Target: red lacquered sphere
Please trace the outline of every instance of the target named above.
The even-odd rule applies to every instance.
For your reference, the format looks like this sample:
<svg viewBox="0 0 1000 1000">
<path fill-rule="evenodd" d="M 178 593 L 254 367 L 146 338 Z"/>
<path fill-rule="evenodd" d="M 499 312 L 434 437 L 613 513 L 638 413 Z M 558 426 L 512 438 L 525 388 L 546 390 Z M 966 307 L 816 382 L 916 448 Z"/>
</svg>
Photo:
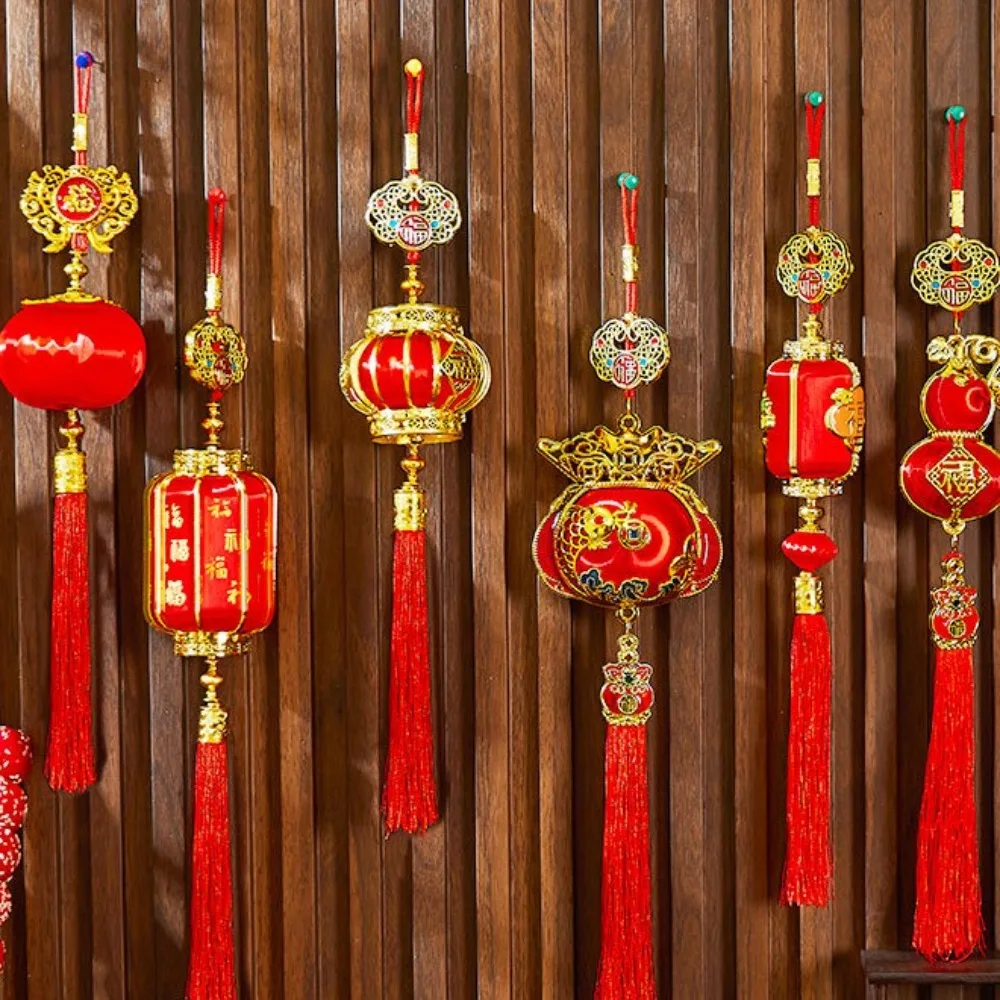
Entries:
<svg viewBox="0 0 1000 1000">
<path fill-rule="evenodd" d="M 208 633 L 246 636 L 263 630 L 271 621 L 275 611 L 276 491 L 266 476 L 242 470 L 225 473 L 168 472 L 153 479 L 146 490 L 146 534 L 148 541 L 145 595 L 146 618 L 153 626 L 171 634 Z M 179 452 L 180 457 L 203 453 Z M 175 459 L 175 470 L 185 467 Z"/>
<path fill-rule="evenodd" d="M 0 828 L 0 882 L 6 882 L 12 877 L 21 861 L 22 852 L 20 839 L 16 831 L 8 828 Z"/>
<path fill-rule="evenodd" d="M 925 384 L 921 396 L 922 412 L 929 429 L 954 430 L 976 432 L 985 429 L 994 414 L 994 401 L 986 380 L 977 375 L 963 372 L 939 372 L 929 378 Z"/>
<path fill-rule="evenodd" d="M 1000 504 L 1000 454 L 978 438 L 954 438 L 941 436 L 922 440 L 912 447 L 903 458 L 900 470 L 900 486 L 908 501 L 926 515 L 942 520 L 953 516 L 966 520 L 982 517 L 996 510 Z"/>
<path fill-rule="evenodd" d="M 803 530 L 799 529 L 787 536 L 782 543 L 782 550 L 785 555 L 798 569 L 810 572 L 815 572 L 835 558 L 839 550 L 835 541 L 827 534 L 821 530 Z"/>
<path fill-rule="evenodd" d="M 56 300 L 25 305 L 8 322 L 0 333 L 0 380 L 16 399 L 29 406 L 54 410 L 80 409 L 95 410 L 113 406 L 125 399 L 136 387 L 145 369 L 146 349 L 141 328 L 124 309 L 106 301 L 78 302 Z"/>
<path fill-rule="evenodd" d="M 607 607 L 660 604 L 693 593 L 713 579 L 722 556 L 717 531 L 703 541 L 701 510 L 692 503 L 693 491 L 681 485 L 663 489 L 639 484 L 610 485 L 593 487 L 577 486 L 566 490 L 536 530 L 534 553 L 542 580 L 553 580 L 556 591 Z"/>
<path fill-rule="evenodd" d="M 0 778 L 0 826 L 19 830 L 23 825 L 27 810 L 27 796 L 23 788 L 12 780 Z"/>
<path fill-rule="evenodd" d="M 782 357 L 769 366 L 766 377 L 764 426 L 766 465 L 772 475 L 785 480 L 794 478 L 841 481 L 852 473 L 862 444 L 864 424 L 864 401 L 856 370 L 847 360 L 839 359 L 797 361 Z"/>
<path fill-rule="evenodd" d="M 30 771 L 32 762 L 32 751 L 30 738 L 23 732 L 15 728 L 7 726 L 0 726 L 0 777 L 17 782 L 25 781 Z"/>
</svg>

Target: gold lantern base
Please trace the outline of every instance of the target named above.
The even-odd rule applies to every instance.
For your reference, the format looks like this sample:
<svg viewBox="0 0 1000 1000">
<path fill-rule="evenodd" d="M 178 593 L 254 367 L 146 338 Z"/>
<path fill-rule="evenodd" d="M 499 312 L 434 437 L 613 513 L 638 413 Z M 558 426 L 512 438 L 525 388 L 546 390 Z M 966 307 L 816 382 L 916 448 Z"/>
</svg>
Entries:
<svg viewBox="0 0 1000 1000">
<path fill-rule="evenodd" d="M 212 660 L 230 656 L 241 655 L 247 651 L 249 644 L 246 636 L 224 632 L 217 633 L 200 631 L 196 632 L 174 634 L 174 655 L 189 657 L 200 657 Z"/>
</svg>

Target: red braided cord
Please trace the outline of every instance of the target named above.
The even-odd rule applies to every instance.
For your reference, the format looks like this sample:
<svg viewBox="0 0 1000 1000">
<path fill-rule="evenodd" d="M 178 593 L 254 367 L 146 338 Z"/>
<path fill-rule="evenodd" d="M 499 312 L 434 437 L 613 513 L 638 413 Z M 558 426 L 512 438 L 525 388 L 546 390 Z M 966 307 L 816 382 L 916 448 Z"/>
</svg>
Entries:
<svg viewBox="0 0 1000 1000">
<path fill-rule="evenodd" d="M 208 194 L 208 269 L 210 274 L 221 275 L 222 269 L 225 206 L 227 197 L 222 188 L 212 188 Z"/>
<path fill-rule="evenodd" d="M 825 114 L 825 102 L 821 103 L 815 108 L 807 99 L 805 104 L 809 159 L 819 159 L 821 152 L 822 131 Z M 820 221 L 820 198 L 817 194 L 808 197 L 809 221 L 810 226 L 819 227 Z"/>
<path fill-rule="evenodd" d="M 80 52 L 74 61 L 75 67 L 75 79 L 76 87 L 74 111 L 78 114 L 88 114 L 91 90 L 91 76 L 93 57 L 89 52 Z M 75 150 L 75 164 L 81 166 L 87 164 L 87 150 Z"/>
<path fill-rule="evenodd" d="M 949 121 L 949 152 L 951 183 L 951 190 L 962 190 L 964 186 L 965 158 L 965 132 L 966 120 L 964 117 L 957 123 L 953 117 Z M 954 232 L 961 232 L 960 227 L 955 227 Z"/>
<path fill-rule="evenodd" d="M 406 129 L 408 133 L 419 133 L 422 114 L 424 71 L 422 66 L 415 74 L 411 73 L 408 63 L 406 72 L 407 80 L 407 122 Z"/>
<path fill-rule="evenodd" d="M 637 243 L 637 216 L 638 190 L 637 186 L 630 190 L 623 183 L 620 187 L 622 215 L 625 244 L 635 247 Z M 628 281 L 625 286 L 626 298 L 625 308 L 627 313 L 636 313 L 638 308 L 638 281 Z"/>
</svg>

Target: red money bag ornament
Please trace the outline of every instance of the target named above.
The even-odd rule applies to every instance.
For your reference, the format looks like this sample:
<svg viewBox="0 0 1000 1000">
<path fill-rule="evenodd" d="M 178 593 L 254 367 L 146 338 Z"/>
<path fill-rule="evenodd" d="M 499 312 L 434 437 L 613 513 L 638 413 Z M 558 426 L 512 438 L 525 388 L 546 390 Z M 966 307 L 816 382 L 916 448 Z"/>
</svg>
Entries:
<svg viewBox="0 0 1000 1000">
<path fill-rule="evenodd" d="M 7 922 L 13 910 L 12 896 L 9 884 L 22 860 L 22 848 L 19 833 L 27 815 L 27 798 L 23 785 L 30 771 L 32 759 L 31 742 L 26 734 L 12 727 L 0 726 L 0 925 Z M 0 939 L 0 973 L 4 968 L 6 952 L 4 943 Z"/>
<path fill-rule="evenodd" d="M 426 499 L 417 477 L 424 464 L 419 452 L 420 445 L 460 440 L 466 413 L 484 399 L 490 385 L 490 366 L 482 349 L 463 334 L 456 308 L 419 301 L 425 285 L 418 277 L 422 250 L 451 241 L 462 220 L 456 196 L 439 184 L 419 176 L 418 137 L 422 106 L 424 69 L 417 59 L 406 62 L 407 97 L 403 179 L 391 181 L 371 194 L 365 220 L 378 241 L 406 251 L 405 304 L 376 308 L 369 313 L 365 335 L 345 352 L 340 373 L 341 387 L 350 405 L 367 416 L 374 442 L 403 445 L 407 450 L 402 466 L 407 478 L 394 497 L 393 613 L 391 638 L 388 744 L 382 806 L 387 835 L 399 830 L 422 833 L 438 819 L 432 722 L 425 543 Z"/>
<path fill-rule="evenodd" d="M 68 417 L 59 430 L 67 442 L 54 456 L 53 574 L 51 637 L 50 715 L 45 773 L 52 788 L 75 793 L 87 790 L 97 778 L 92 723 L 87 481 L 80 411 L 112 407 L 132 393 L 144 371 L 146 353 L 142 330 L 124 309 L 84 290 L 82 282 L 88 270 L 84 258 L 89 249 L 110 254 L 111 240 L 125 229 L 139 208 L 129 175 L 112 166 L 96 168 L 87 163 L 89 94 L 92 56 L 84 52 L 76 57 L 76 94 L 73 136 L 74 164 L 67 168 L 48 165 L 30 175 L 19 205 L 30 226 L 46 239 L 45 253 L 57 253 L 68 247 L 72 258 L 64 269 L 69 278 L 68 290 L 44 299 L 26 300 L 0 333 L 0 379 L 16 400 L 31 407 L 66 411 Z"/>
<path fill-rule="evenodd" d="M 822 584 L 816 572 L 837 556 L 837 544 L 818 525 L 823 513 L 818 500 L 842 492 L 842 483 L 856 471 L 862 446 L 865 412 L 858 368 L 843 356 L 843 345 L 824 339 L 820 315 L 824 302 L 843 288 L 854 269 L 848 248 L 841 236 L 820 227 L 820 147 L 825 106 L 823 95 L 814 90 L 804 99 L 808 138 L 807 183 L 809 223 L 805 231 L 793 235 L 780 250 L 776 276 L 786 294 L 808 305 L 808 313 L 797 339 L 784 342 L 783 355 L 769 366 L 761 404 L 767 470 L 783 481 L 782 492 L 801 501 L 798 528 L 782 542 L 782 552 L 799 569 L 794 588 L 795 613 L 790 650 L 790 700 L 786 804 L 787 844 L 780 899 L 784 905 L 826 906 L 830 899 L 833 873 L 830 840 L 830 796 L 832 661 L 830 637 L 823 611 Z"/>
<path fill-rule="evenodd" d="M 252 470 L 248 456 L 241 449 L 229 450 L 220 446 L 220 403 L 225 391 L 243 381 L 247 360 L 243 335 L 222 320 L 222 251 L 225 193 L 215 188 L 209 194 L 209 264 L 206 292 L 206 316 L 186 334 L 183 357 L 193 379 L 210 391 L 207 418 L 201 423 L 207 434 L 206 447 L 175 451 L 172 470 L 155 477 L 146 488 L 145 516 L 147 546 L 145 612 L 150 625 L 173 636 L 176 655 L 205 658 L 206 668 L 200 679 L 204 690 L 195 760 L 195 787 L 189 963 L 186 1000 L 236 1000 L 236 986 L 226 728 L 227 714 L 218 700 L 218 659 L 247 652 L 249 637 L 269 626 L 275 612 L 276 490 L 266 477 Z"/>
<path fill-rule="evenodd" d="M 657 996 L 653 958 L 646 725 L 653 711 L 652 666 L 640 661 L 636 629 L 639 609 L 698 594 L 716 579 L 723 555 L 720 534 L 702 498 L 684 481 L 719 453 L 722 446 L 715 440 L 696 442 L 656 426 L 644 429 L 633 407 L 637 389 L 658 379 L 670 358 L 667 334 L 655 321 L 637 315 L 638 272 L 636 234 L 638 178 L 624 173 L 619 176 L 625 233 L 622 257 L 626 305 L 625 315 L 607 321 L 594 333 L 589 360 L 600 378 L 623 390 L 626 405 L 616 431 L 602 425 L 564 440 L 540 439 L 537 448 L 573 482 L 555 501 L 536 531 L 532 545 L 539 576 L 555 593 L 614 610 L 623 628 L 616 661 L 605 665 L 601 701 L 606 722 L 601 947 L 595 1000 L 651 1000 Z"/>
<path fill-rule="evenodd" d="M 900 489 L 913 507 L 940 521 L 952 544 L 942 560 L 942 584 L 932 592 L 930 628 L 935 654 L 933 712 L 918 830 L 916 903 L 913 946 L 930 961 L 962 960 L 983 947 L 983 929 L 975 789 L 974 666 L 973 651 L 979 624 L 975 589 L 966 584 L 959 542 L 967 521 L 993 513 L 1000 505 L 1000 454 L 983 440 L 1000 388 L 1000 341 L 988 336 L 962 334 L 961 319 L 970 306 L 990 301 L 1000 285 L 1000 268 L 995 250 L 964 235 L 964 109 L 956 106 L 947 110 L 951 174 L 951 237 L 931 243 L 915 256 L 911 284 L 925 303 L 942 307 L 953 314 L 953 334 L 935 338 L 928 344 L 927 357 L 940 366 L 927 380 L 921 394 L 921 412 L 929 434 L 906 453 L 900 467 Z M 979 369 L 991 365 L 985 377 Z"/>
</svg>

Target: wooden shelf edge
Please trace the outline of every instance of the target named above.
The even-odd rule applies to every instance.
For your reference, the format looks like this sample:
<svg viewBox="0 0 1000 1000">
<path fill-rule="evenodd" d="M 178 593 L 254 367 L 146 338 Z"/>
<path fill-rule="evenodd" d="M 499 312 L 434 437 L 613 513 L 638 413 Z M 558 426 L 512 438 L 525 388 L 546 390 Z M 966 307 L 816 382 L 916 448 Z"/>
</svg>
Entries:
<svg viewBox="0 0 1000 1000">
<path fill-rule="evenodd" d="M 873 985 L 886 984 L 1000 984 L 1000 954 L 994 953 L 953 964 L 932 965 L 913 951 L 870 950 L 861 952 L 861 963 L 868 983 Z"/>
</svg>

